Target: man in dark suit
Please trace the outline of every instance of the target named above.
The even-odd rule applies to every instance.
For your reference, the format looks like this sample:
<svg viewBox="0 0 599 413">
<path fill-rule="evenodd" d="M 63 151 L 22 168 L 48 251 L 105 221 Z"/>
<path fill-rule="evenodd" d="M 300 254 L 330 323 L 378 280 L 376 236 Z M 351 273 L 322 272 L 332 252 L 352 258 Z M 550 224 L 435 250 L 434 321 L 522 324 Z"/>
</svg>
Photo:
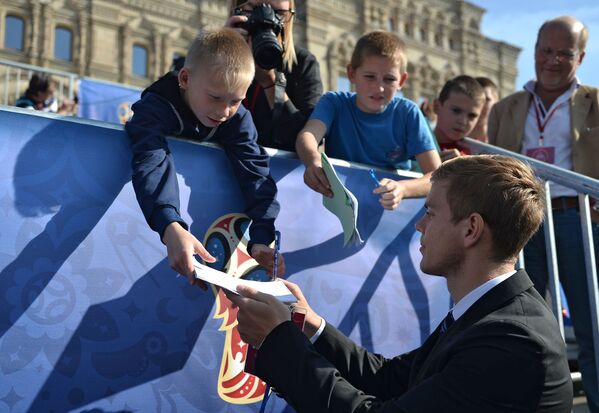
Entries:
<svg viewBox="0 0 599 413">
<path fill-rule="evenodd" d="M 543 217 L 543 190 L 530 168 L 518 160 L 501 156 L 467 156 L 445 162 L 432 176 L 432 187 L 426 202 L 426 213 L 415 226 L 421 233 L 422 270 L 429 274 L 440 274 L 446 278 L 449 291 L 456 304 L 446 318 L 419 349 L 388 360 L 358 346 L 321 318 L 311 309 L 297 286 L 287 282 L 299 305 L 307 309 L 304 335 L 290 320 L 289 309 L 272 297 L 248 288 L 239 288 L 240 296 L 227 294 L 238 307 L 239 333 L 246 342 L 260 347 L 256 361 L 256 373 L 279 392 L 299 412 L 474 412 L 541 412 L 564 413 L 572 411 L 572 385 L 563 342 L 554 317 L 524 271 L 513 271 L 517 254 L 540 225 Z"/>
</svg>

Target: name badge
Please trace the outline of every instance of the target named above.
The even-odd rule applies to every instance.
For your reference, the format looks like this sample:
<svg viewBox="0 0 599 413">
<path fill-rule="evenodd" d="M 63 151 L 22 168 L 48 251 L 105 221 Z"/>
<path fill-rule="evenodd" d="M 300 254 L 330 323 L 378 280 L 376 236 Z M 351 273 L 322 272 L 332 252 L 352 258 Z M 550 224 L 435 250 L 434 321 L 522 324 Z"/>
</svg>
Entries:
<svg viewBox="0 0 599 413">
<path fill-rule="evenodd" d="M 542 147 L 531 148 L 526 151 L 526 156 L 530 157 L 537 160 L 552 164 L 554 164 L 555 160 L 555 147 L 546 147 L 544 146 Z"/>
</svg>

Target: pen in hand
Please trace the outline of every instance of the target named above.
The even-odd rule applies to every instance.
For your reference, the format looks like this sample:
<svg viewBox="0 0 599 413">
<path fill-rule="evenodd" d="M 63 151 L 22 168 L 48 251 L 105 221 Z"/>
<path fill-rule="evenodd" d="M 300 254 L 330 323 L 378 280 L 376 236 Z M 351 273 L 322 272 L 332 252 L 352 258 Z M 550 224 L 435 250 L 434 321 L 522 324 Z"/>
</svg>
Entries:
<svg viewBox="0 0 599 413">
<path fill-rule="evenodd" d="M 280 231 L 276 230 L 278 231 L 275 231 L 275 236 L 274 243 L 275 241 L 274 255 L 273 262 L 274 260 L 273 277 L 273 281 L 277 281 L 278 271 L 278 262 L 280 246 Z"/>
<path fill-rule="evenodd" d="M 377 188 L 378 187 L 380 186 L 380 182 L 374 170 L 372 169 L 370 169 L 369 173 Z"/>
</svg>

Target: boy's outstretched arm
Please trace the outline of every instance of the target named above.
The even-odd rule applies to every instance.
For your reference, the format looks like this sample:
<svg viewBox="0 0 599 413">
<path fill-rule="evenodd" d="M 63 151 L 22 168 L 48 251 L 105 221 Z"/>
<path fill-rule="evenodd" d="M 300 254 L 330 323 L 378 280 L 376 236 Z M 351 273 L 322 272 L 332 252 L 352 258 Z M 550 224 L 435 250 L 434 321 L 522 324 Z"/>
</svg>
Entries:
<svg viewBox="0 0 599 413">
<path fill-rule="evenodd" d="M 132 181 L 138 202 L 146 220 L 151 228 L 158 233 L 167 247 L 168 258 L 171 267 L 188 278 L 192 284 L 198 284 L 193 277 L 193 254 L 198 253 L 200 257 L 208 262 L 214 262 L 214 258 L 208 253 L 194 236 L 187 231 L 188 227 L 181 217 L 179 211 L 179 191 L 174 163 L 165 136 L 179 131 L 180 123 L 168 102 L 155 94 L 147 93 L 142 99 L 133 105 L 135 112 L 134 116 L 125 126 L 133 154 L 132 165 L 133 172 Z"/>
<path fill-rule="evenodd" d="M 257 133 L 252 121 L 251 114 L 241 107 L 234 116 L 219 127 L 219 135 L 227 156 L 246 202 L 245 212 L 252 221 L 249 231 L 250 239 L 248 246 L 248 252 L 257 262 L 271 273 L 274 263 L 274 249 L 268 247 L 274 239 L 275 228 L 274 223 L 279 211 L 280 206 L 276 199 L 277 189 L 275 182 L 270 175 L 269 163 L 270 159 L 264 149 L 257 144 Z M 279 274 L 284 275 L 284 262 L 280 255 Z"/>
<path fill-rule="evenodd" d="M 395 209 L 400 203 L 402 199 L 407 198 L 425 197 L 431 189 L 430 178 L 433 171 L 441 165 L 441 161 L 437 150 L 430 150 L 416 155 L 416 159 L 419 163 L 424 174 L 421 178 L 409 179 L 395 181 L 387 178 L 381 180 L 380 185 L 373 192 L 381 195 L 380 200 L 381 205 L 386 209 L 391 210 Z"/>
<path fill-rule="evenodd" d="M 321 155 L 318 150 L 318 146 L 326 132 L 326 126 L 322 121 L 315 119 L 310 119 L 298 135 L 296 142 L 296 150 L 299 157 L 305 165 L 304 181 L 306 185 L 315 191 L 329 197 L 333 196 L 328 180 L 322 168 L 321 161 Z"/>
</svg>

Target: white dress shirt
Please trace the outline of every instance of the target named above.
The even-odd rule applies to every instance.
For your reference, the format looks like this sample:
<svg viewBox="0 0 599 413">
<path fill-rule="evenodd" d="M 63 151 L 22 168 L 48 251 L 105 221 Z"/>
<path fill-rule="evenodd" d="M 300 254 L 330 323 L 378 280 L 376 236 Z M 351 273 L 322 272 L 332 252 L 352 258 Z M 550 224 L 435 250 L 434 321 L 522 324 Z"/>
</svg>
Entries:
<svg viewBox="0 0 599 413">
<path fill-rule="evenodd" d="M 568 90 L 558 97 L 549 108 L 545 108 L 540 98 L 535 92 L 536 82 L 531 80 L 523 88 L 533 96 L 527 114 L 521 153 L 525 155 L 528 149 L 541 147 L 553 147 L 555 152 L 554 165 L 569 170 L 573 170 L 571 139 L 571 114 L 569 102 L 573 93 L 580 85 L 577 77 Z M 550 186 L 551 198 L 565 196 L 577 196 L 577 191 L 551 182 Z M 541 135 L 537 122 L 537 112 L 539 115 L 541 124 L 545 124 L 542 143 L 539 139 Z"/>
</svg>

